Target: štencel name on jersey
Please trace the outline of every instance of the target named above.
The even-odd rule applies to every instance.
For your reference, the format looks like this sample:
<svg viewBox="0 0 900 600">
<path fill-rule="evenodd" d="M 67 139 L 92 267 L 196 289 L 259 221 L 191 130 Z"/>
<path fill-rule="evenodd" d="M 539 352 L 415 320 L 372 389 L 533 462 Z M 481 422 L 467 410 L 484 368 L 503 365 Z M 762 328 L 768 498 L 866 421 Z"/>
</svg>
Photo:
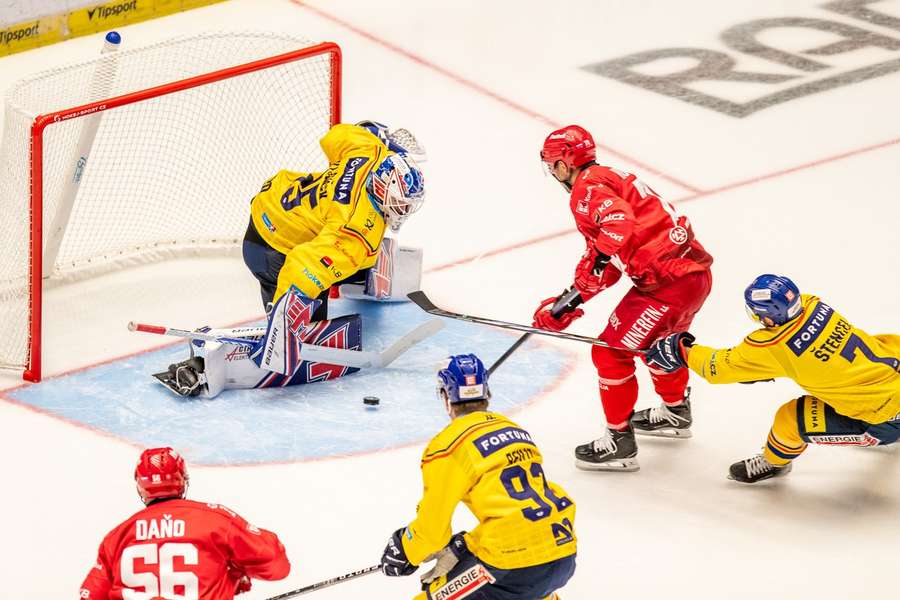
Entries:
<svg viewBox="0 0 900 600">
<path fill-rule="evenodd" d="M 385 220 L 379 209 L 365 191 L 365 183 L 368 176 L 390 153 L 380 140 L 363 128 L 353 125 L 335 125 L 321 140 L 320 144 L 330 164 L 326 171 L 308 173 L 283 170 L 265 182 L 251 204 L 251 215 L 255 228 L 266 243 L 287 257 L 279 275 L 275 301 L 294 284 L 307 296 L 314 298 L 340 280 L 360 270 L 374 266 L 385 231 Z"/>
<path fill-rule="evenodd" d="M 429 443 L 422 457 L 424 492 L 415 519 L 409 526 L 402 543 L 410 561 L 418 565 L 430 554 L 443 548 L 450 541 L 452 515 L 459 502 L 463 502 L 479 520 L 479 525 L 466 535 L 466 543 L 473 554 L 489 565 L 502 569 L 522 568 L 545 563 L 574 554 L 577 550 L 574 529 L 575 506 L 564 490 L 547 479 L 543 470 L 541 454 L 529 433 L 498 413 L 478 411 L 455 419 Z"/>
<path fill-rule="evenodd" d="M 856 327 L 840 314 L 817 297 L 803 294 L 803 311 L 800 316 L 779 327 L 761 329 L 747 336 L 741 344 L 729 349 L 716 349 L 698 345 L 692 346 L 688 358 L 690 368 L 714 384 L 766 379 L 776 377 L 790 377 L 811 395 L 829 404 L 840 414 L 872 423 L 882 423 L 895 417 L 900 411 L 900 336 L 887 334 L 873 336 Z"/>
</svg>

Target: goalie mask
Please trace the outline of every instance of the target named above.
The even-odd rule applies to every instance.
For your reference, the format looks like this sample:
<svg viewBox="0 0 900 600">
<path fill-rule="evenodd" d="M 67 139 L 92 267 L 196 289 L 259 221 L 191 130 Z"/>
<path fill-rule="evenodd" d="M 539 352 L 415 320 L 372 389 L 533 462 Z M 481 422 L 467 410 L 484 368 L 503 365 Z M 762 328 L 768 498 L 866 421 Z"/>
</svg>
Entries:
<svg viewBox="0 0 900 600">
<path fill-rule="evenodd" d="M 376 204 L 393 231 L 397 231 L 409 215 L 417 211 L 424 200 L 424 176 L 411 158 L 396 154 L 388 157 L 375 169 L 369 175 L 366 182 L 366 190 L 371 200 Z"/>
<path fill-rule="evenodd" d="M 438 372 L 437 392 L 439 397 L 452 405 L 460 404 L 473 401 L 485 401 L 490 399 L 491 395 L 488 385 L 488 373 L 482 361 L 474 354 L 450 356 L 448 366 Z"/>
</svg>

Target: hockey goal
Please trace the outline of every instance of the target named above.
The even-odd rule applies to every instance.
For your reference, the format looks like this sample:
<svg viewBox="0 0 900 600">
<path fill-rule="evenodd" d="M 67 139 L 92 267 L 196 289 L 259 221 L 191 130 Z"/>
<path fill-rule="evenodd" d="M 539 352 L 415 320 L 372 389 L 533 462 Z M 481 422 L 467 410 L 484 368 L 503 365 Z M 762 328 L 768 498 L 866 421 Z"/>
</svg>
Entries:
<svg viewBox="0 0 900 600">
<path fill-rule="evenodd" d="M 108 51 L 89 62 L 53 69 L 17 83 L 6 95 L 0 176 L 0 366 L 24 369 L 24 378 L 35 382 L 41 379 L 42 291 L 47 286 L 88 278 L 129 266 L 180 256 L 234 252 L 239 247 L 249 218 L 248 202 L 264 180 L 280 169 L 323 170 L 326 165 L 317 141 L 341 116 L 341 54 L 337 44 L 311 42 L 279 34 L 219 33 L 193 36 L 139 48 Z"/>
</svg>

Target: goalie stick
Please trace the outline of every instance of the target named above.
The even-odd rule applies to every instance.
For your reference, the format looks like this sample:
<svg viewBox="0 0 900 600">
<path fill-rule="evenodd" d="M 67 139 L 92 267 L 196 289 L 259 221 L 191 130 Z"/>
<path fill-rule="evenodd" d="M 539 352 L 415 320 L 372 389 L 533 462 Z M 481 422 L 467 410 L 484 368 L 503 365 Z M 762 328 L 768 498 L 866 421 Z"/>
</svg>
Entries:
<svg viewBox="0 0 900 600">
<path fill-rule="evenodd" d="M 301 343 L 300 354 L 301 359 L 321 363 L 358 368 L 383 368 L 388 366 L 402 354 L 417 344 L 443 328 L 441 320 L 433 319 L 421 324 L 397 340 L 386 349 L 380 352 L 344 349 Z M 195 340 L 210 341 L 241 346 L 251 346 L 256 340 L 246 338 L 225 336 L 155 325 L 128 322 L 128 330 L 179 337 Z M 265 330 L 260 327 L 260 335 Z"/>
<path fill-rule="evenodd" d="M 419 290 L 407 294 L 408 298 L 427 313 L 438 316 L 519 331 L 533 334 L 537 334 L 591 344 L 618 350 L 640 353 L 645 353 L 646 349 L 636 349 L 612 346 L 598 339 L 580 335 L 546 330 L 530 326 L 509 322 L 448 311 L 437 307 L 427 296 L 423 291 Z M 499 366 L 495 363 L 494 367 Z"/>
<path fill-rule="evenodd" d="M 381 569 L 380 565 L 374 565 L 361 570 L 349 573 L 300 588 L 275 596 L 269 598 L 266 600 L 284 600 L 312 592 L 353 579 L 373 573 Z"/>
</svg>

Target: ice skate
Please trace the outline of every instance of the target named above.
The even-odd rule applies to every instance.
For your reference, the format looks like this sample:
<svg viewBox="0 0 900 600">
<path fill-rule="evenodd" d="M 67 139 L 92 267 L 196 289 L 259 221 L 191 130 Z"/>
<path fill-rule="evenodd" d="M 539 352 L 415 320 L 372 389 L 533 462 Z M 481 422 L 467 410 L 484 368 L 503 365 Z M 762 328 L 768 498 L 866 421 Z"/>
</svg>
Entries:
<svg viewBox="0 0 900 600">
<path fill-rule="evenodd" d="M 203 386 L 206 382 L 206 377 L 204 373 L 204 361 L 202 357 L 193 356 L 182 362 L 169 365 L 168 370 L 164 372 L 153 374 L 155 378 L 168 388 L 177 394 L 186 397 L 196 396 L 200 394 Z"/>
<path fill-rule="evenodd" d="M 760 454 L 733 464 L 729 467 L 729 479 L 743 483 L 751 484 L 771 478 L 783 476 L 789 473 L 792 468 L 792 462 L 780 467 L 772 464 L 761 454 Z"/>
<path fill-rule="evenodd" d="M 576 467 L 583 470 L 610 471 L 635 471 L 639 469 L 639 465 L 636 459 L 637 451 L 633 428 L 629 426 L 625 431 L 609 430 L 603 437 L 586 444 L 580 445 L 575 449 Z"/>
<path fill-rule="evenodd" d="M 635 412 L 631 419 L 631 424 L 638 435 L 678 438 L 688 438 L 692 436 L 690 428 L 692 424 L 691 408 L 689 399 L 690 387 L 685 392 L 684 402 L 677 406 L 669 406 L 664 403 L 659 406 Z"/>
</svg>

